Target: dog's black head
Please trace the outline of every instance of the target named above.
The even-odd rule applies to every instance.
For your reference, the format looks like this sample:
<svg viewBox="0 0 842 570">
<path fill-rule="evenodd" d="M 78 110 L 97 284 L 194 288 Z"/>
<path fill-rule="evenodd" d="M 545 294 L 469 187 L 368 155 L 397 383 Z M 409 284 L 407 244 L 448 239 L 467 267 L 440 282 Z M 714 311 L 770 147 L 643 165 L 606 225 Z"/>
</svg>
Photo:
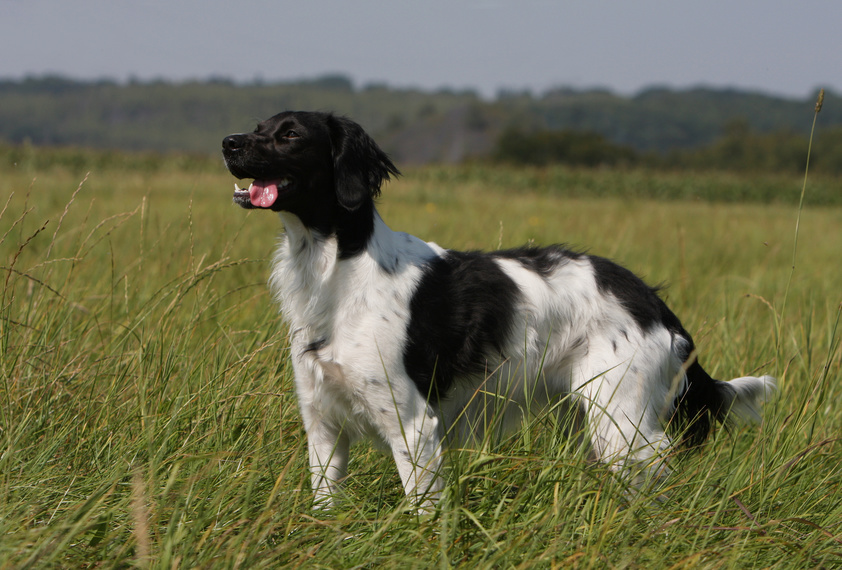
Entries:
<svg viewBox="0 0 842 570">
<path fill-rule="evenodd" d="M 283 112 L 259 123 L 254 132 L 230 135 L 223 139 L 223 154 L 228 170 L 239 179 L 254 179 L 248 189 L 235 189 L 234 202 L 245 208 L 258 208 L 295 213 L 307 225 L 332 234 L 343 230 L 342 226 L 353 212 L 370 218 L 374 199 L 378 196 L 383 182 L 399 172 L 387 156 L 356 122 L 327 113 L 311 112 Z"/>
</svg>

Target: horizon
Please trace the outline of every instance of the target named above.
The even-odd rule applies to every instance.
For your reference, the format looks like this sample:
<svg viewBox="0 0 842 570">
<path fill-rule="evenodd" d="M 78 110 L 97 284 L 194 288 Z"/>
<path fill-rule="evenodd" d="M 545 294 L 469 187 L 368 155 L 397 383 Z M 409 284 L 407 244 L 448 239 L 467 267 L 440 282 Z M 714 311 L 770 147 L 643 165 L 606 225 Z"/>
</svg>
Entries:
<svg viewBox="0 0 842 570">
<path fill-rule="evenodd" d="M 397 91 L 414 91 L 427 94 L 444 93 L 471 94 L 485 101 L 493 101 L 509 96 L 527 95 L 539 99 L 555 92 L 568 91 L 575 94 L 604 93 L 623 98 L 634 98 L 650 92 L 662 90 L 677 93 L 698 91 L 729 92 L 758 95 L 776 99 L 802 101 L 815 99 L 822 88 L 828 96 L 836 96 L 842 93 L 831 87 L 816 86 L 812 91 L 802 96 L 736 85 L 714 85 L 703 82 L 681 86 L 655 83 L 642 86 L 633 92 L 622 92 L 609 86 L 578 86 L 565 84 L 551 85 L 539 90 L 527 88 L 519 89 L 502 87 L 489 96 L 478 89 L 466 86 L 458 88 L 446 85 L 431 88 L 418 85 L 398 85 L 385 81 L 362 81 L 342 72 L 330 72 L 298 77 L 269 79 L 258 77 L 250 79 L 240 79 L 219 75 L 200 77 L 171 78 L 163 76 L 139 77 L 130 75 L 122 78 L 112 76 L 84 77 L 58 72 L 30 73 L 18 76 L 0 75 L 0 83 L 23 83 L 27 81 L 44 81 L 53 79 L 70 83 L 95 85 L 106 84 L 128 87 L 134 85 L 166 84 L 176 86 L 197 83 L 217 84 L 222 83 L 238 87 L 253 87 L 282 85 L 313 84 L 332 79 L 347 81 L 355 92 L 381 88 Z"/>
</svg>

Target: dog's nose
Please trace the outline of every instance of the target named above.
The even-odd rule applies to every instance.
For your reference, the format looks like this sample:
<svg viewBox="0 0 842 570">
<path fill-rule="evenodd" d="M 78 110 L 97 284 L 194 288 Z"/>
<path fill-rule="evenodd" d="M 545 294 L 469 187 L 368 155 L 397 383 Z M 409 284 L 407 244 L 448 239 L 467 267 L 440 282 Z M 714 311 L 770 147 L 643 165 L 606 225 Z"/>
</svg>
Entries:
<svg viewBox="0 0 842 570">
<path fill-rule="evenodd" d="M 234 151 L 242 148 L 242 135 L 229 135 L 223 139 L 222 145 L 224 150 Z"/>
</svg>

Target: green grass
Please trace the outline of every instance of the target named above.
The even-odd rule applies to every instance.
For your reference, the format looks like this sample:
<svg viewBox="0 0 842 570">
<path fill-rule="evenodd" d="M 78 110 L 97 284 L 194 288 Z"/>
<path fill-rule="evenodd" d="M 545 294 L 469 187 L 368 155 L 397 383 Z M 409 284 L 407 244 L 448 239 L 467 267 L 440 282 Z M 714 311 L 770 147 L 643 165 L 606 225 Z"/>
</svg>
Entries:
<svg viewBox="0 0 842 570">
<path fill-rule="evenodd" d="M 550 417 L 541 417 L 501 444 L 450 453 L 446 497 L 436 515 L 421 518 L 409 513 L 392 460 L 361 444 L 354 448 L 345 500 L 330 514 L 311 512 L 304 437 L 292 387 L 286 332 L 265 285 L 279 224 L 273 214 L 240 211 L 230 204 L 232 181 L 217 161 L 161 169 L 131 162 L 99 164 L 84 181 L 78 167 L 14 166 L 0 179 L 0 212 L 0 540 L 0 568 L 87 567 L 467 567 L 471 568 L 592 567 L 828 567 L 842 563 L 842 426 L 839 336 L 842 228 L 838 181 L 820 180 L 818 193 L 832 198 L 811 201 L 812 185 L 801 217 L 798 256 L 780 328 L 777 321 L 790 273 L 799 179 L 707 174 L 485 168 L 478 166 L 416 170 L 385 188 L 380 210 L 388 224 L 451 248 L 482 248 L 562 241 L 620 261 L 653 282 L 669 282 L 668 301 L 697 340 L 705 367 L 718 378 L 766 372 L 779 377 L 779 396 L 765 411 L 765 425 L 718 433 L 701 451 L 679 454 L 663 502 L 646 495 L 629 496 L 623 484 L 560 436 Z"/>
</svg>

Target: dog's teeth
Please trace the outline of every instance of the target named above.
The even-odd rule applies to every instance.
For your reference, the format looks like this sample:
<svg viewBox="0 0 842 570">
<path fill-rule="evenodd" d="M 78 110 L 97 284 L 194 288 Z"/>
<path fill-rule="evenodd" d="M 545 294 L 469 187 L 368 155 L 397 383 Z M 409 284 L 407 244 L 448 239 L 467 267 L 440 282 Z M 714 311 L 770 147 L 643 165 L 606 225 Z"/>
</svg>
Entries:
<svg viewBox="0 0 842 570">
<path fill-rule="evenodd" d="M 234 192 L 237 193 L 241 191 L 241 190 L 236 182 L 234 184 Z"/>
</svg>

